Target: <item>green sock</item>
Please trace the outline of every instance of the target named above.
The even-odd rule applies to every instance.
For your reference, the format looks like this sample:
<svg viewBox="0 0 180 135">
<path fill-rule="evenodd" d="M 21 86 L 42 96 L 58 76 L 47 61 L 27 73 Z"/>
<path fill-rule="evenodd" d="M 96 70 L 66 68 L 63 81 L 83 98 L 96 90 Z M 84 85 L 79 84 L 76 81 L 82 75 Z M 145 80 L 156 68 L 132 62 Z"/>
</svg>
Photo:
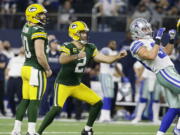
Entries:
<svg viewBox="0 0 180 135">
<path fill-rule="evenodd" d="M 38 113 L 38 110 L 40 102 L 39 100 L 30 100 L 28 108 L 28 122 L 36 122 Z"/>
<path fill-rule="evenodd" d="M 25 114 L 27 108 L 29 104 L 29 100 L 24 99 L 23 98 L 17 108 L 16 113 L 16 120 L 22 121 Z"/>
<path fill-rule="evenodd" d="M 48 125 L 52 124 L 51 123 L 54 119 L 57 114 L 61 111 L 61 107 L 57 106 L 53 106 L 51 109 L 46 115 L 38 130 L 38 133 L 41 135 L 42 133 Z"/>
<path fill-rule="evenodd" d="M 96 119 L 100 111 L 103 104 L 102 101 L 100 101 L 98 102 L 92 106 L 90 111 L 87 123 L 88 126 L 92 127 L 94 123 L 94 122 Z"/>
</svg>

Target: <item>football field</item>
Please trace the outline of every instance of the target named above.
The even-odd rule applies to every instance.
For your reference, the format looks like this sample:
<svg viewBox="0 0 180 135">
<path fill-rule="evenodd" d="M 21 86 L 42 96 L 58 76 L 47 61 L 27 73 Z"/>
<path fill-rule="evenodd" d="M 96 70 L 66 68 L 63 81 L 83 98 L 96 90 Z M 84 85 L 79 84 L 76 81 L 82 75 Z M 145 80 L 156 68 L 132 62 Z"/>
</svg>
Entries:
<svg viewBox="0 0 180 135">
<path fill-rule="evenodd" d="M 135 125 L 130 123 L 131 122 L 126 122 L 118 121 L 120 122 L 105 123 L 107 124 L 103 123 L 96 122 L 95 126 L 94 127 L 95 135 L 155 135 L 159 127 L 158 125 L 154 125 L 151 123 L 146 122 L 142 122 L 138 124 Z M 47 129 L 44 133 L 44 134 L 49 135 L 80 135 L 80 131 L 81 131 L 85 124 L 85 121 L 65 120 L 55 120 Z M 11 130 L 12 130 L 14 119 L 10 118 L 0 118 L 0 135 L 10 135 Z M 22 128 L 22 135 L 25 135 L 27 130 L 27 120 L 24 120 Z M 168 131 L 166 135 L 173 135 L 172 132 L 173 127 L 171 127 Z M 38 127 L 39 125 L 42 120 L 38 120 Z"/>
</svg>

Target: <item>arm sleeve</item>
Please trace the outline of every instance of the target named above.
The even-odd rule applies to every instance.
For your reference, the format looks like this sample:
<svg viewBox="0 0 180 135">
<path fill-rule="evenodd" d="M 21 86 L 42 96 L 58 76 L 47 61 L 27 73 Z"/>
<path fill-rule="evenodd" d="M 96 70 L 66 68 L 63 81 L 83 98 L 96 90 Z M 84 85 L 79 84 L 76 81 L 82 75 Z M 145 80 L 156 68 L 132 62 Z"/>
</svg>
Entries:
<svg viewBox="0 0 180 135">
<path fill-rule="evenodd" d="M 32 40 L 39 39 L 47 39 L 47 33 L 42 29 L 39 29 L 35 30 L 34 34 L 33 32 L 31 38 Z"/>
<path fill-rule="evenodd" d="M 69 55 L 70 55 L 70 50 L 67 46 L 63 45 L 64 46 L 60 46 L 59 49 L 60 52 L 63 52 Z"/>
<path fill-rule="evenodd" d="M 131 53 L 136 54 L 140 48 L 140 47 L 144 45 L 143 42 L 139 41 L 132 43 L 131 47 L 130 48 Z"/>
</svg>

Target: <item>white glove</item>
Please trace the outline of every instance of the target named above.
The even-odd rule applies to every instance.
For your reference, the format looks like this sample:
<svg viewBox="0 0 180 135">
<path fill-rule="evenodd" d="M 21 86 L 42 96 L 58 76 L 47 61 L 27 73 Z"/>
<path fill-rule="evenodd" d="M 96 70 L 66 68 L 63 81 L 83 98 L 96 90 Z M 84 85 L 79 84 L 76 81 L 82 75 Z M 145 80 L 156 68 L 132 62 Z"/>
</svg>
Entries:
<svg viewBox="0 0 180 135">
<path fill-rule="evenodd" d="M 175 39 L 176 34 L 176 30 L 172 29 L 168 31 L 170 32 L 169 33 L 170 39 Z"/>
</svg>

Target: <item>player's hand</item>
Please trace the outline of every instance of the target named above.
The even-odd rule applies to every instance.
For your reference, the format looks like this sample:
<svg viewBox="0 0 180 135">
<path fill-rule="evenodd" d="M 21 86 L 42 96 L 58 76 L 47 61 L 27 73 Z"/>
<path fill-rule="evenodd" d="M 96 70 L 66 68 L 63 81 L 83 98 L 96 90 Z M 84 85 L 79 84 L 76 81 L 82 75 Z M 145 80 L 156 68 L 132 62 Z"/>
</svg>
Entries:
<svg viewBox="0 0 180 135">
<path fill-rule="evenodd" d="M 155 39 L 161 40 L 164 32 L 166 29 L 167 28 L 159 28 L 155 37 Z"/>
<path fill-rule="evenodd" d="M 81 51 L 80 51 L 78 55 L 78 59 L 84 58 L 86 55 L 86 54 L 83 50 Z"/>
<path fill-rule="evenodd" d="M 50 77 L 52 74 L 52 70 L 50 69 L 45 71 L 47 77 Z"/>
<path fill-rule="evenodd" d="M 176 34 L 176 30 L 172 29 L 168 31 L 170 32 L 169 33 L 170 39 L 175 39 Z"/>
<path fill-rule="evenodd" d="M 119 52 L 118 57 L 119 59 L 124 57 L 127 56 L 127 51 L 125 50 L 123 50 Z"/>
</svg>

